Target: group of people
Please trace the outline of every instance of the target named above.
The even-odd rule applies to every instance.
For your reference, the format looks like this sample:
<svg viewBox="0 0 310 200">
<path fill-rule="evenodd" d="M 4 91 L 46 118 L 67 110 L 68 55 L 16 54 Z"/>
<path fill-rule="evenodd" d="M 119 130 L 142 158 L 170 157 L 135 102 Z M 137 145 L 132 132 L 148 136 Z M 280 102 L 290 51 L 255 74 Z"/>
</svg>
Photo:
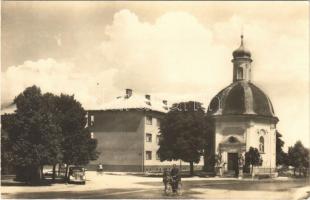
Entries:
<svg viewBox="0 0 310 200">
<path fill-rule="evenodd" d="M 167 187 L 169 183 L 170 184 L 173 192 L 175 193 L 178 189 L 179 182 L 181 181 L 181 178 L 179 170 L 176 165 L 177 164 L 173 164 L 171 170 L 165 168 L 163 172 L 163 182 L 165 187 L 165 191 L 167 191 Z M 100 175 L 103 171 L 103 166 L 104 165 L 100 164 L 98 165 L 97 166 L 97 171 Z"/>
<path fill-rule="evenodd" d="M 172 190 L 174 192 L 176 192 L 178 188 L 178 185 L 181 180 L 181 178 L 179 170 L 176 165 L 177 164 L 173 164 L 172 169 L 170 171 L 166 168 L 164 169 L 163 176 L 163 182 L 165 187 L 165 191 L 167 191 L 167 188 L 168 184 L 171 184 Z"/>
</svg>

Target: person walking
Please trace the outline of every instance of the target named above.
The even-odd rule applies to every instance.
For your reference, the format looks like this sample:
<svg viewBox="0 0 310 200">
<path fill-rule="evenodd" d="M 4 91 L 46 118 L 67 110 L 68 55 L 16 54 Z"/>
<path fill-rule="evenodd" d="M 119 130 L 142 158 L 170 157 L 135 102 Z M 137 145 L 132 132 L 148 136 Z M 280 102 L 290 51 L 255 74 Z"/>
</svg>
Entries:
<svg viewBox="0 0 310 200">
<path fill-rule="evenodd" d="M 172 180 L 172 184 L 173 182 L 172 186 L 173 192 L 176 192 L 178 188 L 178 184 L 181 178 L 180 175 L 179 170 L 176 165 L 177 164 L 173 164 L 173 166 L 170 173 Z"/>
<path fill-rule="evenodd" d="M 163 175 L 163 181 L 165 188 L 165 193 L 167 190 L 167 186 L 169 179 L 169 175 L 170 177 L 169 172 L 167 168 L 164 168 Z"/>
</svg>

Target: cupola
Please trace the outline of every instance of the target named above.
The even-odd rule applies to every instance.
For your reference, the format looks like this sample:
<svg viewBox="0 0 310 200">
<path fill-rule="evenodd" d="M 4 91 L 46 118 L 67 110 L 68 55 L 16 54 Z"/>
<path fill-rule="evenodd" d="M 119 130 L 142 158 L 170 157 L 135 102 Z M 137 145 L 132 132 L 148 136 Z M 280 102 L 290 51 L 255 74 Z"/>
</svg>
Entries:
<svg viewBox="0 0 310 200">
<path fill-rule="evenodd" d="M 238 81 L 246 81 L 250 82 L 251 80 L 251 65 L 252 61 L 251 56 L 251 52 L 244 47 L 243 35 L 241 35 L 241 43 L 239 48 L 234 51 L 233 52 L 233 60 L 232 58 L 233 66 L 233 82 Z"/>
</svg>

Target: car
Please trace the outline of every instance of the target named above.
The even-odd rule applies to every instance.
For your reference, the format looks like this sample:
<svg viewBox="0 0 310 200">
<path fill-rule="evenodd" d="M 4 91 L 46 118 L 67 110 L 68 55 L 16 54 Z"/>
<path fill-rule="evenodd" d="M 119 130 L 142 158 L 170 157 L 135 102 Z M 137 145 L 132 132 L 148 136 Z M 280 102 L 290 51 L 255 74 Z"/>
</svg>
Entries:
<svg viewBox="0 0 310 200">
<path fill-rule="evenodd" d="M 44 177 L 52 177 L 53 175 L 53 171 L 46 171 L 48 172 L 44 172 L 43 176 L 44 174 Z"/>
<path fill-rule="evenodd" d="M 68 172 L 67 177 L 68 183 L 76 183 L 85 184 L 86 182 L 86 169 L 84 167 L 76 166 L 69 166 L 68 168 Z"/>
</svg>

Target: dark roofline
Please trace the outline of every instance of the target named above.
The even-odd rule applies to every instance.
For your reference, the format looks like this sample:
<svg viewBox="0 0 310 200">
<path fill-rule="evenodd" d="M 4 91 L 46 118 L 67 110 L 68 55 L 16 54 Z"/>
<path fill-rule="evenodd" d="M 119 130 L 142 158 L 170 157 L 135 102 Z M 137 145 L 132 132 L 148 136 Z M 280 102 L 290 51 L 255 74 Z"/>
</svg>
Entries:
<svg viewBox="0 0 310 200">
<path fill-rule="evenodd" d="M 90 112 L 98 112 L 113 111 L 140 111 L 153 112 L 162 114 L 166 114 L 165 112 L 161 112 L 161 111 L 154 110 L 147 108 L 127 108 L 129 109 L 123 108 L 125 109 L 99 109 L 93 110 L 95 109 L 89 109 L 85 111 Z"/>
<path fill-rule="evenodd" d="M 241 118 L 257 119 L 261 119 L 270 120 L 276 123 L 280 122 L 279 121 L 278 117 L 274 116 L 261 115 L 255 114 L 227 114 L 225 115 L 206 115 L 207 118 L 212 119 L 223 119 L 232 117 Z"/>
</svg>

